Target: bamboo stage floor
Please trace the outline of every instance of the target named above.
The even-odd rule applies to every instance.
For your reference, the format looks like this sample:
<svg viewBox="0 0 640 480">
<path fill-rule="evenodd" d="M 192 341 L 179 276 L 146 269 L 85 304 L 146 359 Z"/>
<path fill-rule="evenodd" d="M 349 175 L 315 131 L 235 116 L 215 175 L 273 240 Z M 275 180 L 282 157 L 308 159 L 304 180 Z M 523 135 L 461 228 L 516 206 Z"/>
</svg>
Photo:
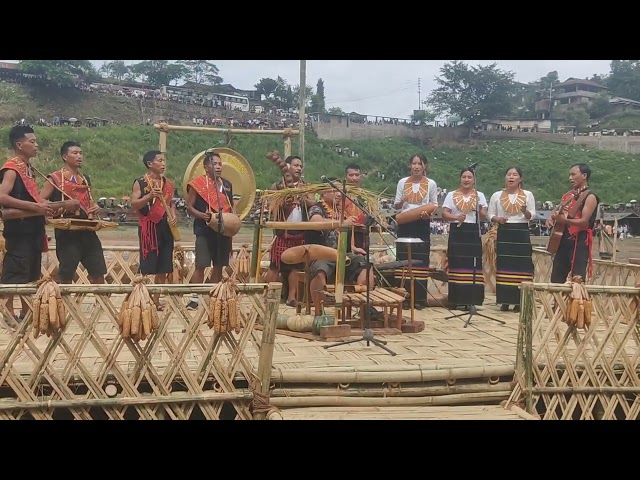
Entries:
<svg viewBox="0 0 640 480">
<path fill-rule="evenodd" d="M 413 367 L 438 368 L 473 367 L 515 365 L 518 322 L 518 314 L 513 312 L 501 312 L 489 295 L 479 312 L 506 321 L 506 326 L 480 316 L 474 316 L 469 326 L 464 328 L 468 313 L 458 318 L 446 319 L 444 317 L 464 312 L 435 307 L 415 311 L 415 319 L 426 323 L 423 332 L 407 334 L 379 335 L 374 328 L 374 338 L 388 342 L 386 346 L 397 354 L 393 356 L 372 343 L 368 347 L 365 341 L 324 349 L 330 342 L 291 337 L 285 334 L 277 334 L 273 359 L 274 374 L 281 369 L 310 369 L 316 371 L 334 371 L 365 368 L 382 370 Z M 117 326 L 106 317 L 97 321 L 95 328 L 107 346 L 119 336 Z M 84 348 L 81 361 L 88 371 L 98 370 L 102 364 L 103 359 L 90 342 Z M 125 372 L 135 369 L 135 358 L 124 348 L 118 355 L 119 364 Z M 74 345 L 83 334 L 76 322 L 71 322 L 64 333 L 70 345 Z M 170 356 L 159 344 L 151 359 L 160 372 Z M 176 319 L 168 328 L 177 343 L 182 338 L 184 325 Z M 196 368 L 201 360 L 202 353 L 194 347 L 187 354 L 187 363 Z M 13 332 L 0 327 L 0 351 L 4 350 L 10 342 Z M 85 295 L 81 309 L 89 317 L 96 301 L 91 295 Z M 249 341 L 245 354 L 257 369 L 258 351 Z M 54 358 L 51 366 L 55 369 L 59 359 L 61 369 L 69 360 L 64 352 Z M 37 347 L 44 349 L 49 340 L 45 335 L 34 340 Z M 118 308 L 125 295 L 112 295 L 111 300 Z M 30 373 L 32 364 L 25 353 L 24 373 Z M 281 303 L 279 313 L 294 313 L 294 309 Z M 214 333 L 204 324 L 201 331 L 206 338 Z M 218 353 L 224 357 L 230 353 L 223 345 Z M 21 358 L 13 366 L 22 372 Z M 409 316 L 409 311 L 404 311 L 405 317 Z M 185 295 L 184 302 L 189 301 Z"/>
<path fill-rule="evenodd" d="M 393 406 L 377 407 L 310 407 L 281 409 L 282 420 L 525 420 L 515 413 L 498 405 L 478 405 L 476 406 L 413 406 L 397 407 Z"/>
</svg>

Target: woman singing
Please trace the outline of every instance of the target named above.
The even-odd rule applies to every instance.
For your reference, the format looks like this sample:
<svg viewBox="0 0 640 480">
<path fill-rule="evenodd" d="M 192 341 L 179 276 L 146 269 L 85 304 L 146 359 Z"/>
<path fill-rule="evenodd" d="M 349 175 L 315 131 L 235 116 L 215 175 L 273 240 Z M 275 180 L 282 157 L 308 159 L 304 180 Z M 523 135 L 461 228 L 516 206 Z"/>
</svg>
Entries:
<svg viewBox="0 0 640 480">
<path fill-rule="evenodd" d="M 398 224 L 397 237 L 419 238 L 424 242 L 411 245 L 412 267 L 413 274 L 417 286 L 414 299 L 426 303 L 427 299 L 427 271 L 429 266 L 430 246 L 430 221 L 431 215 L 426 211 L 422 211 L 417 219 L 404 223 L 399 220 L 405 212 L 428 205 L 433 205 L 433 212 L 437 207 L 437 186 L 435 181 L 426 177 L 428 165 L 427 160 L 421 152 L 412 156 L 409 163 L 411 175 L 400 180 L 397 185 L 397 190 L 394 204 L 394 208 L 403 210 L 395 217 Z M 408 260 L 408 251 L 407 244 L 398 242 L 396 246 L 396 257 L 398 261 Z M 395 279 L 405 279 L 407 268 L 401 268 L 395 271 Z M 417 266 L 413 266 L 414 261 Z"/>
<path fill-rule="evenodd" d="M 509 305 L 514 305 L 514 312 L 520 311 L 520 295 L 519 286 L 521 282 L 533 281 L 534 269 L 532 259 L 532 248 L 530 239 L 529 222 L 536 214 L 534 197 L 531 192 L 522 189 L 522 170 L 517 167 L 512 167 L 507 170 L 505 178 L 505 188 L 493 194 L 489 202 L 488 219 L 498 225 L 496 249 L 496 302 L 501 305 L 501 311 L 509 311 Z"/>
<path fill-rule="evenodd" d="M 475 175 L 472 169 L 466 168 L 461 171 L 461 181 L 460 186 L 457 190 L 448 193 L 443 203 L 443 219 L 450 222 L 448 245 L 448 262 L 449 266 L 448 299 L 450 308 L 455 308 L 459 305 L 482 305 L 484 298 L 484 280 L 482 262 L 482 248 L 479 221 L 486 219 L 488 206 L 484 194 L 475 190 Z M 480 219 L 476 218 L 479 211 Z"/>
</svg>

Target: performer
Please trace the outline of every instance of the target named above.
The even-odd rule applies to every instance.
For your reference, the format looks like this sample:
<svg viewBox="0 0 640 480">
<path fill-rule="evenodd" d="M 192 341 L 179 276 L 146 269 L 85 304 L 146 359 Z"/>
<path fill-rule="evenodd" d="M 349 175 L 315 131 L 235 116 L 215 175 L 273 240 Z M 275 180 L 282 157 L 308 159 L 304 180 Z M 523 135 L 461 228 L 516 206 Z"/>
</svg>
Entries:
<svg viewBox="0 0 640 480">
<path fill-rule="evenodd" d="M 22 219 L 4 220 L 5 253 L 0 281 L 4 284 L 24 284 L 36 281 L 41 277 L 41 263 L 42 253 L 48 249 L 45 227 L 45 216 L 50 216 L 54 213 L 51 208 L 40 196 L 37 185 L 29 162 L 38 154 L 38 144 L 34 130 L 29 126 L 20 125 L 12 128 L 9 133 L 10 144 L 15 153 L 15 157 L 7 161 L 0 170 L 0 203 L 2 207 L 32 212 L 37 215 Z M 29 308 L 23 298 L 21 312 L 14 321 L 19 322 L 23 320 Z M 7 308 L 13 316 L 13 295 L 6 295 Z"/>
<path fill-rule="evenodd" d="M 458 189 L 447 194 L 443 203 L 443 219 L 450 222 L 448 245 L 449 280 L 448 285 L 448 300 L 450 308 L 455 308 L 459 305 L 482 305 L 484 298 L 484 280 L 482 264 L 482 249 L 479 220 L 486 220 L 488 206 L 484 194 L 475 190 L 475 174 L 472 169 L 466 168 L 460 172 L 461 183 Z M 476 218 L 479 211 L 480 219 Z"/>
<path fill-rule="evenodd" d="M 581 276 L 585 284 L 592 275 L 592 260 L 593 232 L 599 201 L 598 196 L 590 191 L 588 184 L 591 174 L 591 170 L 587 164 L 575 164 L 570 168 L 569 180 L 574 188 L 561 197 L 561 205 L 566 204 L 560 213 L 555 210 L 546 222 L 548 228 L 552 227 L 557 217 L 561 215 L 566 223 L 559 248 L 554 258 L 551 279 L 551 283 L 564 283 L 573 276 Z M 581 205 L 575 205 L 582 193 L 589 190 L 588 194 Z M 568 212 L 572 211 L 577 206 L 577 212 L 570 218 L 566 218 Z"/>
<path fill-rule="evenodd" d="M 418 153 L 409 158 L 409 164 L 411 175 L 400 180 L 397 185 L 394 208 L 400 209 L 404 212 L 430 204 L 438 207 L 437 186 L 435 180 L 427 178 L 428 163 L 424 154 Z M 424 242 L 411 245 L 411 254 L 412 260 L 417 266 L 412 265 L 412 272 L 417 286 L 415 300 L 423 302 L 426 307 L 427 297 L 427 287 L 428 269 L 430 262 L 430 217 L 426 212 L 422 212 L 421 218 L 408 223 L 398 225 L 397 234 L 398 238 L 419 238 Z M 408 260 L 408 244 L 400 242 L 396 244 L 396 260 L 401 261 Z M 395 278 L 401 280 L 407 277 L 407 267 L 396 269 Z M 417 308 L 423 308 L 418 303 Z"/>
<path fill-rule="evenodd" d="M 80 262 L 87 270 L 90 283 L 103 284 L 107 270 L 101 242 L 95 231 L 79 231 L 55 229 L 56 247 L 56 254 L 59 261 L 58 279 L 59 283 L 72 283 L 77 268 Z M 84 160 L 80 142 L 68 141 L 62 145 L 60 151 L 64 164 L 63 168 L 48 175 L 52 182 L 66 194 L 64 195 L 50 183 L 45 182 L 41 195 L 43 199 L 48 199 L 52 201 L 61 201 L 69 198 L 78 200 L 80 205 L 78 212 L 64 215 L 65 218 L 73 218 L 86 219 L 99 211 L 100 207 L 94 204 L 92 199 L 90 178 L 79 172 Z"/>
<path fill-rule="evenodd" d="M 364 250 L 366 242 L 366 227 L 364 225 L 366 218 L 366 214 L 356 205 L 350 199 L 346 199 L 345 204 L 345 212 L 348 217 L 355 217 L 357 226 L 352 227 L 351 247 Z M 361 170 L 360 166 L 352 162 L 345 167 L 345 175 L 347 184 L 356 187 L 360 187 L 360 183 L 362 179 Z M 355 199 L 366 211 L 367 207 L 366 202 L 360 198 Z"/>
<path fill-rule="evenodd" d="M 310 288 L 314 305 L 315 316 L 320 316 L 322 312 L 322 305 L 324 298 L 324 289 L 328 281 L 335 282 L 336 261 L 315 260 L 310 263 Z M 341 210 L 342 194 L 334 190 L 327 190 L 322 193 L 320 201 L 309 209 L 309 222 L 323 222 L 329 220 L 340 220 Z M 351 239 L 347 238 L 347 254 L 351 261 L 345 268 L 344 284 L 351 284 L 366 285 L 366 263 L 365 252 L 361 249 L 351 247 Z M 338 230 L 326 230 L 322 231 L 305 231 L 305 244 L 313 244 L 322 245 L 336 249 L 338 248 Z M 350 228 L 356 224 L 357 219 L 352 216 L 343 219 L 343 226 Z M 370 273 L 370 288 L 374 287 L 374 275 Z M 333 181 L 337 179 L 329 179 Z"/>
<path fill-rule="evenodd" d="M 220 234 L 212 229 L 207 225 L 211 220 L 213 213 L 235 213 L 235 208 L 233 200 L 233 187 L 229 181 L 222 178 L 222 160 L 219 154 L 210 149 L 205 154 L 203 161 L 205 174 L 192 180 L 187 187 L 187 193 L 186 206 L 189 213 L 194 219 L 193 230 L 196 237 L 195 244 L 195 270 L 190 283 L 204 283 L 204 269 L 213 265 L 210 282 L 217 283 L 222 280 L 222 268 L 228 266 L 232 250 L 232 238 Z M 197 294 L 193 294 L 186 308 L 193 309 L 198 308 L 199 298 Z"/>
<path fill-rule="evenodd" d="M 517 313 L 520 309 L 520 294 L 519 285 L 523 282 L 533 281 L 534 269 L 532 258 L 532 249 L 529 228 L 529 221 L 536 216 L 534 195 L 529 191 L 522 189 L 522 170 L 518 167 L 512 167 L 506 170 L 505 179 L 505 188 L 494 193 L 489 201 L 488 216 L 489 221 L 498 225 L 496 247 L 496 302 L 501 305 L 501 311 L 508 311 L 510 305 L 514 305 L 513 311 Z"/>
<path fill-rule="evenodd" d="M 139 224 L 138 231 L 140 250 L 140 261 L 139 272 L 143 275 L 155 274 L 154 283 L 159 284 L 166 283 L 167 276 L 173 272 L 173 258 L 174 240 L 170 230 L 168 217 L 163 203 L 159 198 L 164 197 L 166 203 L 172 211 L 172 223 L 176 226 L 177 219 L 173 197 L 175 188 L 173 182 L 166 178 L 164 174 L 166 167 L 162 152 L 152 149 L 143 155 L 143 163 L 147 169 L 147 173 L 133 182 L 131 201 L 131 207 L 138 212 Z M 164 309 L 163 305 L 159 304 L 159 293 L 153 297 L 159 311 Z"/>
<path fill-rule="evenodd" d="M 270 265 L 266 278 L 266 282 L 277 282 L 281 273 L 287 276 L 287 299 L 286 304 L 293 307 L 297 306 L 296 296 L 297 292 L 297 283 L 298 272 L 303 271 L 303 264 L 289 265 L 280 261 L 282 253 L 289 248 L 304 244 L 304 232 L 293 230 L 274 230 L 275 237 L 270 252 Z M 276 220 L 283 220 L 289 222 L 300 222 L 307 221 L 307 210 L 314 202 L 312 198 L 299 196 L 294 198 L 276 214 Z M 301 178 L 303 171 L 303 163 L 299 156 L 293 156 L 286 157 L 285 161 L 294 180 L 294 188 L 298 188 L 306 184 Z M 270 190 L 281 190 L 287 188 L 284 179 L 272 185 Z"/>
</svg>

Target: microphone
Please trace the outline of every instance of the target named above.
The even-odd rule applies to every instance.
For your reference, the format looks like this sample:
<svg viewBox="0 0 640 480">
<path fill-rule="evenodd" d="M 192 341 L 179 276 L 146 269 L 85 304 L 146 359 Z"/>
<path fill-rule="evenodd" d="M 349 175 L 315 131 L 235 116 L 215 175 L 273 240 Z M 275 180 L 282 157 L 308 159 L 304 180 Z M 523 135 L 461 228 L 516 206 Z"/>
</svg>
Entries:
<svg viewBox="0 0 640 480">
<path fill-rule="evenodd" d="M 471 170 L 476 168 L 479 163 L 480 162 L 476 162 L 472 164 L 467 168 Z"/>
<path fill-rule="evenodd" d="M 327 182 L 328 179 L 327 178 L 325 175 L 323 175 L 320 177 L 321 181 L 326 182 Z"/>
</svg>

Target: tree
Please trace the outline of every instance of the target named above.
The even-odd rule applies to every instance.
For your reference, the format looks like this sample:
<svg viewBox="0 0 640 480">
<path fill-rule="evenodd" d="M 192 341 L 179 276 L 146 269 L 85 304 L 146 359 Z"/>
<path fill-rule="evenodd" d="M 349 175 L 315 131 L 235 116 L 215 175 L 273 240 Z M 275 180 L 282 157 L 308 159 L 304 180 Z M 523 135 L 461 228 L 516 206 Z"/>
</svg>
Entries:
<svg viewBox="0 0 640 480">
<path fill-rule="evenodd" d="M 437 116 L 435 113 L 428 110 L 421 110 L 415 111 L 411 118 L 412 122 L 416 123 L 421 126 L 424 126 L 431 122 L 435 120 Z"/>
<path fill-rule="evenodd" d="M 108 76 L 108 77 L 113 78 L 121 82 L 123 80 L 127 77 L 130 72 L 130 70 L 123 60 L 116 60 L 109 62 L 105 63 L 99 70 Z"/>
<path fill-rule="evenodd" d="M 342 107 L 332 107 L 328 109 L 327 113 L 335 115 L 345 115 L 345 112 L 340 108 Z"/>
<path fill-rule="evenodd" d="M 640 101 L 640 60 L 612 60 L 610 66 L 610 74 L 607 79 L 606 85 L 609 89 L 612 95 L 630 99 Z"/>
<path fill-rule="evenodd" d="M 19 64 L 20 70 L 25 73 L 42 76 L 48 80 L 64 85 L 69 85 L 78 79 L 84 81 L 93 81 L 99 77 L 95 68 L 89 60 L 22 60 Z"/>
<path fill-rule="evenodd" d="M 514 80 L 514 73 L 500 70 L 495 63 L 488 66 L 471 67 L 460 61 L 455 61 L 445 64 L 441 69 L 441 77 L 435 77 L 438 87 L 429 95 L 428 102 L 438 114 L 448 113 L 459 116 L 463 120 L 472 124 L 483 118 L 492 118 L 502 115 L 509 115 L 513 110 L 516 87 Z"/>
<path fill-rule="evenodd" d="M 311 98 L 311 111 L 314 112 L 324 113 L 326 111 L 325 104 L 325 100 L 324 83 L 321 77 L 317 82 L 316 89 L 316 93 Z"/>
<path fill-rule="evenodd" d="M 157 87 L 165 85 L 169 85 L 173 82 L 183 78 L 185 74 L 185 67 L 177 63 L 171 63 L 167 60 L 147 60 L 133 65 L 129 68 L 136 78 L 142 77 L 145 82 Z"/>
<path fill-rule="evenodd" d="M 271 78 L 262 78 L 258 83 L 254 85 L 256 89 L 258 95 L 260 95 L 260 98 L 265 97 L 265 99 L 274 98 L 274 94 L 278 86 L 277 81 Z"/>
<path fill-rule="evenodd" d="M 589 123 L 590 119 L 589 115 L 586 110 L 580 108 L 568 111 L 566 115 L 566 120 L 568 125 L 575 127 L 575 131 L 582 131 Z"/>
<path fill-rule="evenodd" d="M 292 100 L 294 108 L 299 107 L 300 89 L 300 85 L 295 85 L 292 90 Z M 307 85 L 305 95 L 305 108 L 310 108 L 313 95 L 313 88 L 309 85 Z"/>
<path fill-rule="evenodd" d="M 197 85 L 217 85 L 221 84 L 223 79 L 218 75 L 219 71 L 218 67 L 209 60 L 181 60 L 176 63 L 184 67 L 184 79 L 194 83 Z"/>
<path fill-rule="evenodd" d="M 609 95 L 605 92 L 600 92 L 597 96 L 592 99 L 591 103 L 588 108 L 588 112 L 591 118 L 601 118 L 611 113 L 612 111 L 611 105 L 609 102 Z"/>
</svg>

